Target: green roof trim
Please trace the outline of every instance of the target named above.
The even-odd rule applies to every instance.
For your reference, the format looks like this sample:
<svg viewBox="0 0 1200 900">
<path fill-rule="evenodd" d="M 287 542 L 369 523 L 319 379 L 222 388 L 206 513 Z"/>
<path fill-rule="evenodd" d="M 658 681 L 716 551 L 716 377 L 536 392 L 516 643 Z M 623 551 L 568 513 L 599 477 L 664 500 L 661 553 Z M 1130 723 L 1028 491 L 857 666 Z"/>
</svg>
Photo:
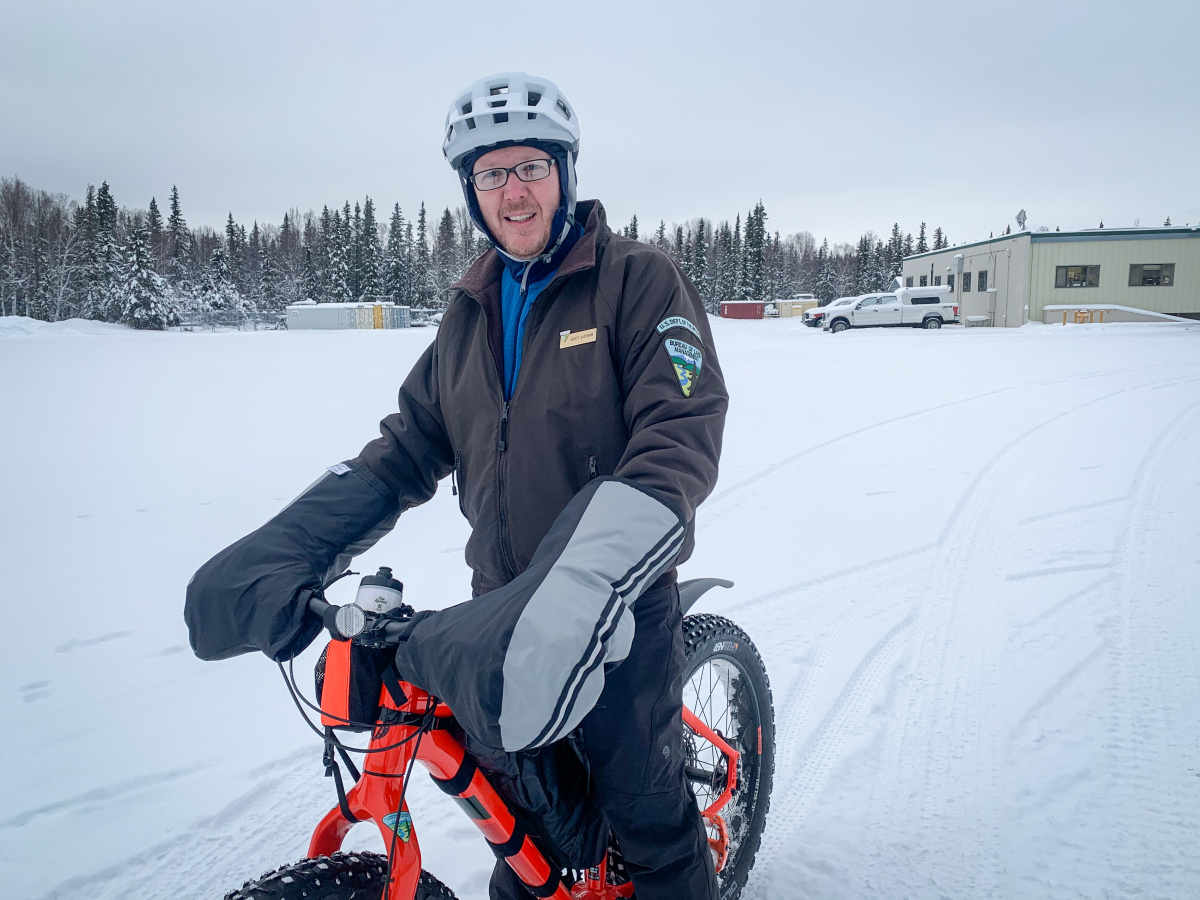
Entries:
<svg viewBox="0 0 1200 900">
<path fill-rule="evenodd" d="M 928 257 L 949 252 L 954 253 L 970 248 L 1028 237 L 1033 242 L 1080 242 L 1122 240 L 1143 240 L 1185 238 L 1200 238 L 1200 226 L 1172 226 L 1153 228 L 1133 228 L 1091 229 L 1061 232 L 1019 232 L 904 257 L 905 261 Z"/>
</svg>

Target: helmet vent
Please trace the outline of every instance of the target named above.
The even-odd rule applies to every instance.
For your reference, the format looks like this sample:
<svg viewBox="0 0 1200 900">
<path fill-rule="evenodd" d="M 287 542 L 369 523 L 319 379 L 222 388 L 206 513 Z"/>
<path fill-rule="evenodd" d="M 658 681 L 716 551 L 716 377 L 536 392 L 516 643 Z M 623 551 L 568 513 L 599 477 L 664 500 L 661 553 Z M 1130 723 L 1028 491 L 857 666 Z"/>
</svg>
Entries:
<svg viewBox="0 0 1200 900">
<path fill-rule="evenodd" d="M 465 115 L 470 114 L 473 110 L 473 105 L 471 101 L 467 101 L 461 108 L 461 114 Z"/>
<path fill-rule="evenodd" d="M 532 120 L 538 119 L 537 118 L 538 114 L 537 113 L 529 112 L 531 113 L 527 113 L 527 119 Z"/>
<path fill-rule="evenodd" d="M 474 117 L 470 117 L 465 120 L 468 127 L 468 130 L 472 130 L 476 128 L 476 123 Z"/>
<path fill-rule="evenodd" d="M 542 98 L 541 92 L 531 91 L 528 94 L 528 106 L 536 106 Z"/>
<path fill-rule="evenodd" d="M 496 113 L 492 116 L 494 124 L 503 124 L 509 122 L 509 115 L 506 111 L 505 113 Z"/>
<path fill-rule="evenodd" d="M 502 94 L 507 94 L 509 90 L 508 85 L 501 85 L 490 88 L 489 93 L 490 96 L 496 96 Z"/>
<path fill-rule="evenodd" d="M 571 115 L 570 111 L 564 102 L 560 99 L 556 101 L 556 105 L 559 110 L 568 121 L 571 119 Z"/>
</svg>

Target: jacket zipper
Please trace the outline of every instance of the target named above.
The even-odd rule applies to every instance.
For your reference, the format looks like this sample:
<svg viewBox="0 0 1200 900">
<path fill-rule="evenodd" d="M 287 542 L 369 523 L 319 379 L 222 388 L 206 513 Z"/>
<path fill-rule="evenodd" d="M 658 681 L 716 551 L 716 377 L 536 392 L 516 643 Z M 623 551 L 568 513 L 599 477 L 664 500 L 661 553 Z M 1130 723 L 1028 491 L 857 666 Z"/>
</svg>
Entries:
<svg viewBox="0 0 1200 900">
<path fill-rule="evenodd" d="M 466 517 L 465 504 L 465 498 L 464 494 L 459 488 L 459 484 L 461 464 L 461 454 L 456 452 L 455 456 L 454 469 L 452 472 L 452 495 L 458 496 L 458 503 L 461 513 Z"/>
<path fill-rule="evenodd" d="M 507 510 L 505 486 L 505 454 L 507 450 L 507 433 L 509 413 L 509 399 L 504 399 L 501 416 L 498 449 L 498 494 L 500 543 L 501 555 L 512 579 L 518 575 L 514 553 L 512 549 Z M 520 288 L 520 296 L 523 304 L 527 289 L 527 281 L 532 264 L 527 264 L 524 271 Z M 505 386 L 501 377 L 501 396 L 504 397 Z M 516 384 L 514 380 L 513 391 L 515 395 Z M 523 341 L 524 335 L 519 336 Z"/>
<path fill-rule="evenodd" d="M 500 542 L 501 557 L 512 579 L 519 575 L 511 544 L 505 494 L 505 454 L 507 450 L 507 432 L 509 412 L 509 400 L 505 398 L 505 384 L 499 365 L 494 358 L 498 383 L 503 403 L 500 421 L 500 432 L 498 446 L 497 471 Z M 531 263 L 526 265 L 520 288 L 522 303 L 527 292 L 527 280 L 532 267 Z M 487 327 L 487 307 L 481 304 L 484 310 L 485 328 Z M 525 334 L 519 337 L 524 343 Z M 517 390 L 515 381 L 513 393 Z"/>
</svg>

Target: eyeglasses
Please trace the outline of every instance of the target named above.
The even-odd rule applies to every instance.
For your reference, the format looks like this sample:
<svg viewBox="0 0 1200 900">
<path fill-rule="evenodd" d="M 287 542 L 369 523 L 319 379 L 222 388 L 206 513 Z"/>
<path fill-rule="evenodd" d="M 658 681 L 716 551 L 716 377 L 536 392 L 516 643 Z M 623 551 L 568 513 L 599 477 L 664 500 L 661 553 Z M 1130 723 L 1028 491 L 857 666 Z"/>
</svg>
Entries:
<svg viewBox="0 0 1200 900">
<path fill-rule="evenodd" d="M 542 180 L 548 177 L 551 172 L 551 166 L 556 162 L 552 159 L 532 159 L 509 168 L 493 168 L 474 173 L 468 177 L 477 190 L 484 191 L 496 190 L 505 186 L 508 180 L 509 173 L 514 173 L 521 182 L 532 182 Z"/>
</svg>

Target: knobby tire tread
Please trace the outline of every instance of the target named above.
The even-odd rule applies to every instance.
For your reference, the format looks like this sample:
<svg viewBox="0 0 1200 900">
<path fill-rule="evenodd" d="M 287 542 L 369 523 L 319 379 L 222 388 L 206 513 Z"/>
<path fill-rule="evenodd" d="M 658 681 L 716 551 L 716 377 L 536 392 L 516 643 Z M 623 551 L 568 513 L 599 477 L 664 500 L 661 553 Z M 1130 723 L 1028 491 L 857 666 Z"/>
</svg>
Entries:
<svg viewBox="0 0 1200 900">
<path fill-rule="evenodd" d="M 747 658 L 749 672 L 762 682 L 753 686 L 759 707 L 760 725 L 764 728 L 763 751 L 758 782 L 758 795 L 751 830 L 736 856 L 719 876 L 722 900 L 735 900 L 740 896 L 760 846 L 770 805 L 775 763 L 773 695 L 761 657 L 749 636 L 733 622 L 721 616 L 701 613 L 686 616 L 683 622 L 686 680 L 706 658 L 705 650 L 717 640 L 735 640 Z"/>
<path fill-rule="evenodd" d="M 387 869 L 387 857 L 381 854 L 368 852 L 338 852 L 331 855 L 305 859 L 279 868 L 226 894 L 224 900 L 381 900 Z M 415 900 L 455 900 L 455 894 L 431 874 L 422 870 Z"/>
</svg>

